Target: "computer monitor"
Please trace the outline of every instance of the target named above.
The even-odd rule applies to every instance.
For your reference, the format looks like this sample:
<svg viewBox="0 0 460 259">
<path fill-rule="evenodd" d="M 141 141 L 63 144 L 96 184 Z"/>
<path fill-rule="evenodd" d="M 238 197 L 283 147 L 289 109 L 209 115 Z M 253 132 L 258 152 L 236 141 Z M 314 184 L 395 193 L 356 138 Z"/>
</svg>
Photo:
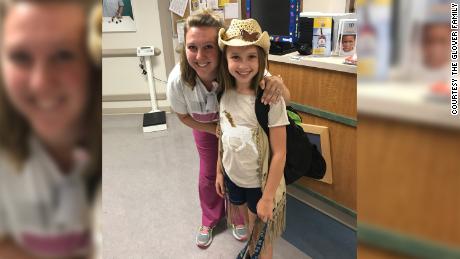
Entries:
<svg viewBox="0 0 460 259">
<path fill-rule="evenodd" d="M 258 21 L 263 30 L 269 32 L 271 44 L 270 53 L 273 54 L 282 54 L 294 51 L 295 49 L 293 44 L 298 40 L 298 23 L 301 4 L 301 0 L 246 0 L 246 15 L 248 18 L 252 18 Z"/>
</svg>

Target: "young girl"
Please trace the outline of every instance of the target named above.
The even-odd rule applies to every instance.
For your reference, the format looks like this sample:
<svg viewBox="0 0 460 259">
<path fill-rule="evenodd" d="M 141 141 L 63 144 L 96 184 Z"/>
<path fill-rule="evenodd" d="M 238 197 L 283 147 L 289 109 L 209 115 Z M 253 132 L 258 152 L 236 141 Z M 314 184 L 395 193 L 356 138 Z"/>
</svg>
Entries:
<svg viewBox="0 0 460 259">
<path fill-rule="evenodd" d="M 182 123 L 193 129 L 193 134 L 200 161 L 198 188 L 201 211 L 201 225 L 195 239 L 197 246 L 204 248 L 209 246 L 213 239 L 212 230 L 225 215 L 225 206 L 224 199 L 217 194 L 215 189 L 216 169 L 216 163 L 218 155 L 218 140 L 216 136 L 216 124 L 219 120 L 217 94 L 221 92 L 221 87 L 216 84 L 220 62 L 221 53 L 218 46 L 218 32 L 223 26 L 218 17 L 208 11 L 189 16 L 185 22 L 185 41 L 181 56 L 180 64 L 175 65 L 168 78 L 167 95 L 172 108 Z M 280 78 L 276 76 L 266 76 L 261 82 L 261 88 L 264 81 L 265 90 L 261 100 L 265 103 L 275 102 L 281 95 L 287 100 L 290 96 L 289 91 Z M 241 216 L 230 219 L 234 224 L 232 228 L 232 234 L 238 240 L 246 240 L 247 232 L 243 218 Z"/>
<path fill-rule="evenodd" d="M 269 136 L 264 133 L 257 120 L 254 107 L 258 88 L 258 83 L 263 77 L 267 62 L 267 57 L 270 43 L 267 32 L 262 32 L 260 27 L 256 21 L 252 19 L 246 20 L 232 20 L 230 27 L 219 31 L 219 47 L 223 50 L 219 79 L 225 90 L 220 102 L 221 151 L 218 161 L 216 183 L 216 190 L 222 197 L 227 190 L 230 207 L 236 208 L 245 215 L 250 231 L 256 229 L 250 244 L 249 254 L 252 254 L 261 224 L 256 223 L 257 216 L 264 222 L 268 221 L 269 225 L 261 254 L 262 258 L 272 258 L 272 241 L 281 234 L 285 225 L 285 183 L 283 175 L 286 155 L 286 130 L 285 125 L 289 124 L 283 99 L 276 104 L 271 104 L 268 116 Z"/>
</svg>

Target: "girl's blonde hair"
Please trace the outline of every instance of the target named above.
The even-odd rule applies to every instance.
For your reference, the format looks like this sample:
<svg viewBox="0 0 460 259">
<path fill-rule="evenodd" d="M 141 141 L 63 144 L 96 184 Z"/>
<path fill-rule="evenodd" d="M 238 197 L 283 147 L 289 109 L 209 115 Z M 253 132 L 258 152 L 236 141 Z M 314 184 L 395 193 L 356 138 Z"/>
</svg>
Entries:
<svg viewBox="0 0 460 259">
<path fill-rule="evenodd" d="M 93 46 L 86 45 L 86 51 L 90 76 L 88 85 L 89 91 L 88 106 L 84 112 L 83 123 L 85 127 L 85 133 L 79 144 L 88 149 L 90 153 L 91 163 L 86 172 L 88 184 L 96 184 L 99 182 L 101 173 L 101 136 L 102 82 L 100 59 L 91 59 L 92 55 L 98 55 L 101 53 L 95 53 Z M 6 94 L 5 89 L 4 81 L 0 74 L 0 150 L 7 155 L 17 166 L 18 170 L 22 169 L 23 164 L 29 155 L 29 148 L 28 141 L 31 131 L 31 127 L 24 117 L 16 111 Z M 0 24 L 4 24 L 3 22 L 8 11 L 14 4 L 26 2 L 36 4 L 66 4 L 73 3 L 81 5 L 87 15 L 89 16 L 91 9 L 100 7 L 95 0 L 9 0 L 0 2 Z M 0 26 L 0 35 L 3 35 L 3 26 Z M 91 25 L 88 18 L 88 26 Z M 87 32 L 92 31 L 87 28 Z M 93 49 L 92 53 L 89 49 Z"/>
<path fill-rule="evenodd" d="M 236 82 L 234 77 L 229 73 L 228 66 L 228 62 L 226 57 L 226 53 L 229 46 L 224 46 L 223 51 L 222 49 L 221 59 L 218 76 L 218 81 L 220 85 L 225 91 L 229 89 L 236 89 Z M 258 87 L 261 81 L 265 75 L 265 70 L 268 69 L 268 56 L 262 48 L 258 46 L 254 46 L 257 48 L 259 68 L 257 73 L 254 77 L 251 82 L 250 88 L 256 91 L 256 96 L 258 91 Z"/>
<path fill-rule="evenodd" d="M 215 42 L 217 43 L 217 38 L 218 30 L 224 26 L 220 18 L 208 10 L 204 10 L 204 11 L 198 14 L 189 16 L 185 21 L 184 32 L 184 36 L 186 36 L 188 30 L 193 27 L 208 27 L 215 28 L 216 32 Z M 181 76 L 181 80 L 186 83 L 189 87 L 193 89 L 196 84 L 196 80 L 197 74 L 195 70 L 190 66 L 187 60 L 186 53 L 186 42 L 184 42 L 182 51 L 181 52 L 180 62 Z"/>
</svg>

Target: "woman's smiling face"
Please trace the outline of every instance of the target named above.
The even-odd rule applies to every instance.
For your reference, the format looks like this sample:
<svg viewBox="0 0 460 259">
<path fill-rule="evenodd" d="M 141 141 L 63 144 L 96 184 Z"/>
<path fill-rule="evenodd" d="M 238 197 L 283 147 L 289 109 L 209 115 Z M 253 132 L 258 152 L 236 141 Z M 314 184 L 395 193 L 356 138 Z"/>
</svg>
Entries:
<svg viewBox="0 0 460 259">
<path fill-rule="evenodd" d="M 196 72 L 201 80 L 213 80 L 217 77 L 217 73 L 219 62 L 219 48 L 217 44 L 217 29 L 213 27 L 192 27 L 187 31 L 185 43 L 187 60 L 189 64 Z"/>
<path fill-rule="evenodd" d="M 3 33 L 0 47 L 1 63 L 1 74 L 7 95 L 15 109 L 24 116 L 38 136 L 47 139 L 62 136 L 65 132 L 78 124 L 85 109 L 88 97 L 89 65 L 85 44 L 86 22 L 86 16 L 83 9 L 80 5 L 72 3 L 48 3 L 50 4 L 24 2 L 15 4 L 9 9 L 3 23 Z"/>
</svg>

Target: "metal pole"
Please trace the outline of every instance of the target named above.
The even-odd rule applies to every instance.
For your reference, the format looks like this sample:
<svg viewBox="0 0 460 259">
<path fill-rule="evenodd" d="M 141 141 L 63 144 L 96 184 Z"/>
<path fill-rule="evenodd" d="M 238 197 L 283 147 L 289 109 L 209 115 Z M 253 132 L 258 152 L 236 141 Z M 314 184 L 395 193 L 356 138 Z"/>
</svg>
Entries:
<svg viewBox="0 0 460 259">
<path fill-rule="evenodd" d="M 149 87 L 151 102 L 152 109 L 151 112 L 154 112 L 159 111 L 158 108 L 156 97 L 155 85 L 152 67 L 151 64 L 151 56 L 147 56 L 146 55 L 145 60 L 147 75 L 148 83 Z"/>
</svg>

